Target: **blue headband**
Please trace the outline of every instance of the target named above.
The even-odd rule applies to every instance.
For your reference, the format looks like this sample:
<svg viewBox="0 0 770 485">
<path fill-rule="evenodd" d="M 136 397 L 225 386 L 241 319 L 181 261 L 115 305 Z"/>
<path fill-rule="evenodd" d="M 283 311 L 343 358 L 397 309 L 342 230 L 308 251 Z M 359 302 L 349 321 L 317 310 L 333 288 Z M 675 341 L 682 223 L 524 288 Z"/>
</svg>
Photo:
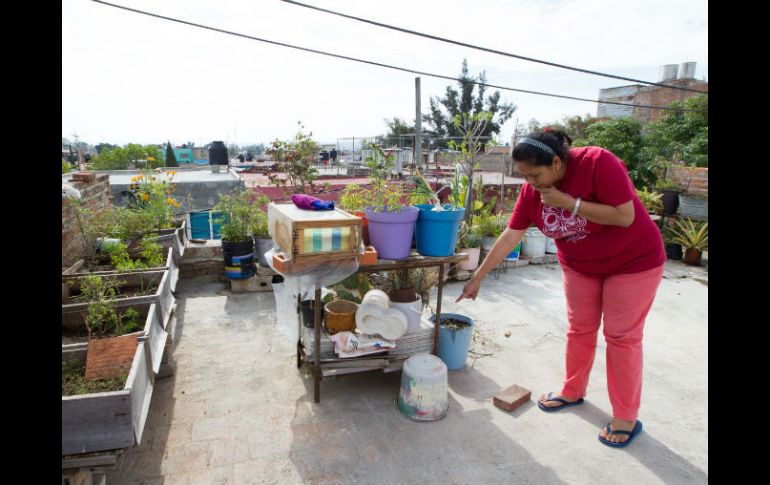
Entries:
<svg viewBox="0 0 770 485">
<path fill-rule="evenodd" d="M 539 141 L 529 138 L 525 138 L 519 143 L 529 144 L 539 148 L 554 156 L 556 156 L 555 152 L 550 147 L 543 143 Z"/>
</svg>

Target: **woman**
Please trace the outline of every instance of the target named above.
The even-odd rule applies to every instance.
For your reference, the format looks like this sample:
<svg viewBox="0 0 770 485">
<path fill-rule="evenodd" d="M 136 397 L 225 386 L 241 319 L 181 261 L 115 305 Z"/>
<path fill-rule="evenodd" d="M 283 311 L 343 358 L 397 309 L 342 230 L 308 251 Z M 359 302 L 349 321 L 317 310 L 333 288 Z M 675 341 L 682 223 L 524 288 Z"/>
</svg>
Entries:
<svg viewBox="0 0 770 485">
<path fill-rule="evenodd" d="M 603 318 L 603 331 L 607 344 L 606 356 L 608 388 L 614 419 L 598 434 L 601 443 L 614 447 L 625 447 L 641 432 L 642 424 L 637 419 L 642 387 L 642 341 L 644 322 L 663 274 L 665 259 L 664 247 L 660 232 L 638 197 L 623 162 L 609 151 L 596 146 L 569 148 L 572 141 L 564 132 L 546 129 L 529 135 L 514 147 L 513 158 L 517 171 L 526 179 L 508 225 L 457 300 L 476 298 L 483 277 L 514 249 L 530 225 L 535 225 L 547 236 L 554 239 L 563 275 L 568 314 L 566 357 L 566 374 L 561 391 L 540 396 L 538 405 L 542 410 L 551 412 L 583 403 L 595 352 L 598 329 Z"/>
</svg>

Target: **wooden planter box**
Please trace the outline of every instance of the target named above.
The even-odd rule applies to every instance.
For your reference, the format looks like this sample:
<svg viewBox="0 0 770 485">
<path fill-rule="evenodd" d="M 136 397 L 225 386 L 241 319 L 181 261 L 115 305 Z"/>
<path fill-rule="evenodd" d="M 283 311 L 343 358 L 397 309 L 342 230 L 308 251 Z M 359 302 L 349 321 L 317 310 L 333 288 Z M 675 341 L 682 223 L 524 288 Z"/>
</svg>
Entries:
<svg viewBox="0 0 770 485">
<path fill-rule="evenodd" d="M 279 204 L 271 203 L 268 207 L 268 226 L 271 237 L 280 248 L 296 262 L 327 261 L 331 259 L 355 258 L 358 254 L 361 238 L 361 218 L 339 209 L 331 211 L 315 211 L 298 209 L 294 204 Z"/>
<path fill-rule="evenodd" d="M 173 248 L 168 248 L 165 266 L 145 268 L 144 269 L 121 272 L 114 269 L 109 270 L 89 272 L 84 270 L 85 261 L 81 259 L 62 272 L 62 286 L 63 302 L 69 293 L 65 286 L 66 280 L 89 275 L 118 275 L 143 274 L 160 271 L 168 270 L 169 274 L 169 283 L 171 291 L 175 293 L 179 277 L 179 265 L 173 256 Z"/>
<path fill-rule="evenodd" d="M 123 390 L 62 397 L 62 456 L 125 448 L 140 443 L 153 391 L 154 376 L 150 368 L 147 348 L 150 342 L 145 340 L 138 343 L 126 383 Z M 62 349 L 62 362 L 71 358 L 77 358 L 85 362 L 88 347 L 81 349 Z"/>
<path fill-rule="evenodd" d="M 158 373 L 161 365 L 165 348 L 169 339 L 167 328 L 171 318 L 165 321 L 159 320 L 154 302 L 129 305 L 140 313 L 145 319 L 145 324 L 143 330 L 139 332 L 138 341 L 148 340 L 147 352 L 151 363 L 150 367 L 154 374 Z M 81 337 L 69 337 L 62 335 L 62 351 L 84 351 L 87 347 L 87 330 L 84 319 L 85 314 L 81 312 L 62 314 L 62 329 L 86 334 Z"/>
<path fill-rule="evenodd" d="M 135 284 L 141 280 L 146 284 L 153 283 L 157 283 L 157 287 L 153 294 L 127 297 L 118 297 L 114 302 L 115 307 L 118 308 L 145 303 L 153 303 L 156 305 L 155 310 L 158 314 L 158 321 L 167 323 L 172 308 L 175 303 L 175 298 L 171 290 L 170 271 L 144 271 L 139 273 L 121 273 L 104 275 L 102 274 L 96 275 L 100 277 L 116 277 L 120 281 L 126 281 L 128 285 Z M 80 302 L 76 303 L 66 303 L 62 304 L 62 314 L 83 313 L 87 311 L 89 303 L 85 302 Z M 73 280 L 77 281 L 77 278 L 66 277 L 67 281 Z"/>
<path fill-rule="evenodd" d="M 181 227 L 166 229 L 151 232 L 156 235 L 154 239 L 164 248 L 169 248 L 173 249 L 173 258 L 178 265 L 184 253 L 187 241 L 186 232 L 186 221 L 182 219 L 180 226 Z M 129 250 L 130 255 L 134 250 Z"/>
</svg>

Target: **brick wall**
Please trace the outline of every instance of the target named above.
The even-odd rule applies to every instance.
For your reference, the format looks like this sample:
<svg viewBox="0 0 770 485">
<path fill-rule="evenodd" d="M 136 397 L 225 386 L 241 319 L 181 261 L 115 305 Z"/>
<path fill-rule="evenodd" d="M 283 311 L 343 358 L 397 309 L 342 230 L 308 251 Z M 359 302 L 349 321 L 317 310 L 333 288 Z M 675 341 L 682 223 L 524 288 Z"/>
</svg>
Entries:
<svg viewBox="0 0 770 485">
<path fill-rule="evenodd" d="M 681 101 L 699 94 L 694 92 L 650 86 L 641 88 L 634 96 L 633 102 L 637 104 L 655 106 L 665 106 L 675 101 Z M 633 118 L 646 123 L 655 121 L 669 111 L 664 110 L 640 108 L 634 108 Z M 708 94 L 708 83 L 692 79 L 683 79 L 679 80 L 667 81 L 666 84 L 694 89 Z"/>
<path fill-rule="evenodd" d="M 90 172 L 78 172 L 73 175 L 69 182 L 74 187 L 81 192 L 81 199 L 85 201 L 86 205 L 95 215 L 112 206 L 108 174 L 98 174 Z M 79 230 L 74 210 L 70 201 L 62 195 L 62 268 L 66 268 L 79 259 L 84 251 L 84 242 Z"/>
<path fill-rule="evenodd" d="M 668 169 L 666 176 L 666 180 L 671 180 L 681 185 L 686 188 L 685 195 L 692 195 L 708 197 L 708 167 L 686 167 L 674 166 Z"/>
</svg>

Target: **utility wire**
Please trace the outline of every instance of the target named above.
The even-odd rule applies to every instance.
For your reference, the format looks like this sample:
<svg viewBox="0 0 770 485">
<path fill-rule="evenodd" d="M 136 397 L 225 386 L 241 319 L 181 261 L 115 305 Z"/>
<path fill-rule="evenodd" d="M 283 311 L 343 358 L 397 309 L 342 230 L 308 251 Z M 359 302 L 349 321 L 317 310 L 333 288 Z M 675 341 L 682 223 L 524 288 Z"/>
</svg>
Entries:
<svg viewBox="0 0 770 485">
<path fill-rule="evenodd" d="M 452 44 L 492 53 L 525 60 L 569 70 L 595 75 L 640 83 L 666 88 L 708 94 L 704 92 L 694 89 L 679 86 L 675 86 L 640 80 L 573 67 L 519 55 L 466 43 L 390 25 L 330 10 L 310 5 L 305 4 L 292 0 L 281 0 L 283 2 L 362 22 L 393 30 Z"/>
<path fill-rule="evenodd" d="M 670 110 L 680 112 L 699 112 L 706 113 L 708 110 L 698 110 L 660 106 L 643 105 L 610 101 L 604 101 L 521 89 L 502 86 L 465 79 L 459 79 L 454 77 L 420 71 L 352 57 L 346 56 L 261 38 L 195 23 L 110 3 L 102 0 L 91 0 L 93 2 L 153 17 L 204 29 L 284 47 L 367 64 L 410 73 L 453 81 L 462 82 L 505 90 L 586 102 L 618 105 L 639 108 Z"/>
</svg>

